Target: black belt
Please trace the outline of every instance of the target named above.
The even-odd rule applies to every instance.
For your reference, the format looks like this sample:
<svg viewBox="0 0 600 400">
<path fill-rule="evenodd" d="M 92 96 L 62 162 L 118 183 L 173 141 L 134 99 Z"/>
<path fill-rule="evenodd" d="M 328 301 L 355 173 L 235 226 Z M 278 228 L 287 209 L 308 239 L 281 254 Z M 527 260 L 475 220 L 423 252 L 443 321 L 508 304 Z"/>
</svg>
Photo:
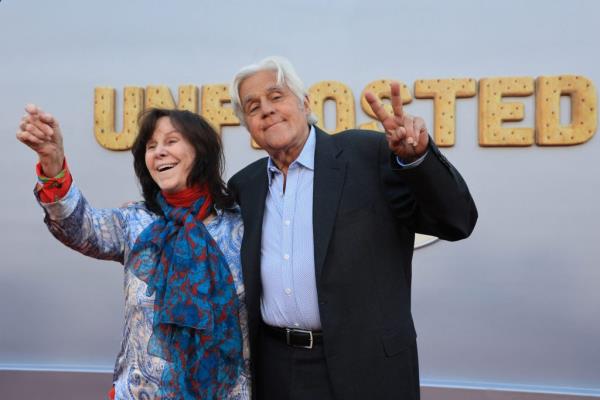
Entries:
<svg viewBox="0 0 600 400">
<path fill-rule="evenodd" d="M 322 331 L 315 331 L 293 328 L 288 328 L 274 327 L 263 323 L 264 331 L 272 337 L 285 342 L 288 346 L 307 349 L 312 349 L 314 345 L 319 345 L 323 343 L 323 338 Z"/>
</svg>

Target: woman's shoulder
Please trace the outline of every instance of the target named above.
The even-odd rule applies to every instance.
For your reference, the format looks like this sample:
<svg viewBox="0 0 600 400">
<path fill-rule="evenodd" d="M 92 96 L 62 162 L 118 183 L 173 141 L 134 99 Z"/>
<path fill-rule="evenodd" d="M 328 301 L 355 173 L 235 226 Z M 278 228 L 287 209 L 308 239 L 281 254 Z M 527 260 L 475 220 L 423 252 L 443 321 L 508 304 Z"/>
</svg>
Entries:
<svg viewBox="0 0 600 400">
<path fill-rule="evenodd" d="M 123 204 L 119 207 L 125 219 L 131 224 L 139 223 L 145 225 L 161 217 L 150 210 L 149 210 L 144 201 L 131 201 Z"/>
<path fill-rule="evenodd" d="M 243 234 L 243 225 L 240 207 L 236 204 L 231 207 L 223 209 L 216 209 L 216 216 L 208 223 L 207 228 L 217 241 L 233 241 L 234 243 L 241 242 L 241 238 Z"/>
</svg>

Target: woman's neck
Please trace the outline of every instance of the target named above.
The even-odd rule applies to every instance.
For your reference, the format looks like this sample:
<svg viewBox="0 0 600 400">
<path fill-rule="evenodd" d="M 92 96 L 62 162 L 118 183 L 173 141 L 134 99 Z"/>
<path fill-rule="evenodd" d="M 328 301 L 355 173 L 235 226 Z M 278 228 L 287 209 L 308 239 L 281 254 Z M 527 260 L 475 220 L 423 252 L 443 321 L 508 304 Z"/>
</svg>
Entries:
<svg viewBox="0 0 600 400">
<path fill-rule="evenodd" d="M 170 193 L 163 191 L 161 192 L 165 199 L 168 204 L 174 207 L 189 207 L 197 200 L 202 196 L 206 194 L 206 189 L 197 184 L 174 193 Z"/>
</svg>

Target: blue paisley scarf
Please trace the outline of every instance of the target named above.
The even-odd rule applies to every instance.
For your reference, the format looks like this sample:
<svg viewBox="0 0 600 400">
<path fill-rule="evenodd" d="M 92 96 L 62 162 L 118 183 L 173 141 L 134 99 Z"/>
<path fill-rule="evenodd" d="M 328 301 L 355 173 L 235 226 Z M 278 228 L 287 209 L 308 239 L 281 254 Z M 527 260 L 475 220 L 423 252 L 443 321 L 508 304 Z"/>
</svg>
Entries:
<svg viewBox="0 0 600 400">
<path fill-rule="evenodd" d="M 208 195 L 202 196 L 189 207 L 173 207 L 166 202 L 163 195 L 159 193 L 157 199 L 165 216 L 157 219 L 140 234 L 132 250 L 128 265 L 132 272 L 148 285 L 147 296 L 155 295 L 153 330 L 148 346 L 148 353 L 173 363 L 165 368 L 157 397 L 161 399 L 224 399 L 235 384 L 242 368 L 242 337 L 238 314 L 238 300 L 232 276 L 227 263 L 218 246 L 202 222 L 204 215 L 199 210 L 212 209 L 204 203 L 211 200 Z"/>
</svg>

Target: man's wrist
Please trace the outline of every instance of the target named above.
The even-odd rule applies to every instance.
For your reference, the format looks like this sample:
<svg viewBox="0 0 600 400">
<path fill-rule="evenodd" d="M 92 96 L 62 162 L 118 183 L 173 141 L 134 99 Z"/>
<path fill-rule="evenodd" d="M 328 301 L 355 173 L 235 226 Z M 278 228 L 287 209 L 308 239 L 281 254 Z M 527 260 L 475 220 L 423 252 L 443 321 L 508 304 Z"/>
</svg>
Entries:
<svg viewBox="0 0 600 400">
<path fill-rule="evenodd" d="M 421 155 L 422 156 L 406 157 L 402 157 L 398 155 L 396 155 L 396 158 L 401 165 L 408 165 L 413 163 L 423 156 Z"/>
<path fill-rule="evenodd" d="M 410 160 L 411 161 L 400 158 L 399 156 L 394 154 L 396 162 L 400 167 L 405 168 L 415 167 L 421 164 L 424 159 L 427 155 L 428 153 L 428 149 L 424 154 L 418 157 L 414 158 Z"/>
</svg>

